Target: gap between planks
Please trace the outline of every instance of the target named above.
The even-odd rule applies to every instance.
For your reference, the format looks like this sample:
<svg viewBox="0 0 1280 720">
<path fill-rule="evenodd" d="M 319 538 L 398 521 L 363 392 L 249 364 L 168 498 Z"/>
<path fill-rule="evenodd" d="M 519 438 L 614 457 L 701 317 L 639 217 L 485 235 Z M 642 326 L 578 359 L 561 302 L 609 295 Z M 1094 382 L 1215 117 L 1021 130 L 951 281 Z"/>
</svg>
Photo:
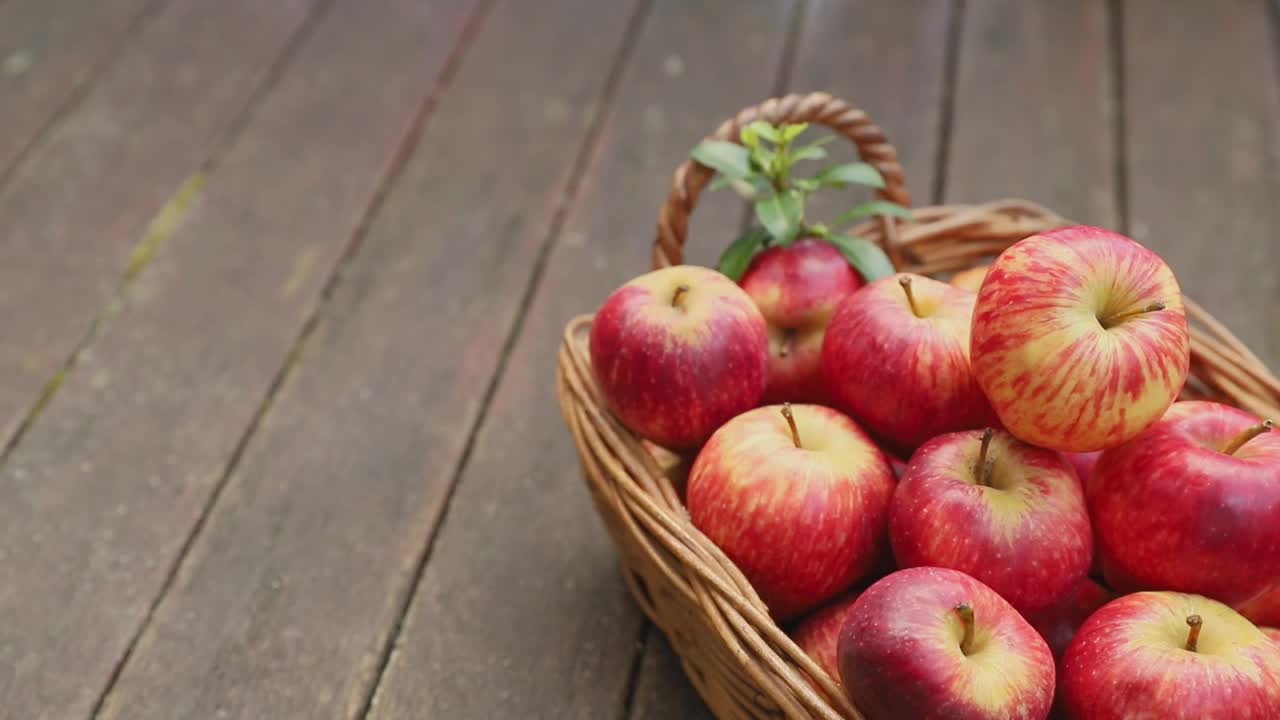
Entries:
<svg viewBox="0 0 1280 720">
<path fill-rule="evenodd" d="M 963 39 L 963 29 L 966 7 L 965 0 L 953 0 L 946 36 L 946 45 L 943 75 L 942 95 L 940 105 L 935 167 L 930 203 L 936 205 L 942 203 L 946 190 L 946 178 L 950 157 L 951 142 L 954 135 L 954 128 L 953 124 L 956 104 L 960 57 Z"/>
<path fill-rule="evenodd" d="M 452 83 L 464 56 L 496 0 L 478 0 L 464 24 L 463 29 L 446 59 L 434 86 L 423 98 L 364 212 L 361 216 L 341 256 L 326 280 L 319 298 L 306 319 L 232 453 L 155 596 L 93 707 L 90 718 L 98 718 L 143 635 L 152 623 L 156 612 L 171 589 L 192 546 L 199 537 L 256 432 L 300 358 L 307 342 L 318 325 L 324 310 L 338 285 L 343 271 L 358 254 L 372 219 L 381 208 L 390 189 L 395 185 L 417 145 L 440 98 Z M 285 54 L 289 59 L 278 63 L 272 74 L 272 85 L 282 75 L 293 56 L 333 4 L 334 0 L 322 0 L 297 34 L 299 42 L 291 43 Z M 219 151 L 231 143 L 251 118 L 251 113 L 247 112 L 235 122 L 226 142 L 220 145 Z"/>
<path fill-rule="evenodd" d="M 643 27 L 656 0 L 640 0 L 628 22 L 625 38 L 614 61 L 607 74 L 602 94 L 572 165 L 565 189 L 560 195 L 547 232 L 536 257 L 528 280 L 518 302 L 516 315 L 501 347 L 497 364 L 482 394 L 476 417 L 468 429 L 460 456 L 452 472 L 436 515 L 430 520 L 428 537 L 415 562 L 408 586 L 396 610 L 396 617 L 384 640 L 369 690 L 356 717 L 367 720 L 376 703 L 383 680 L 403 631 L 405 620 L 413 603 L 440 530 L 447 515 L 460 479 L 468 464 L 480 429 L 483 425 L 494 396 L 507 367 L 511 353 L 524 325 L 534 295 L 544 275 L 547 261 L 559 238 L 566 217 L 580 189 L 581 181 L 598 148 L 602 130 L 609 116 L 626 67 L 633 54 Z"/>
</svg>

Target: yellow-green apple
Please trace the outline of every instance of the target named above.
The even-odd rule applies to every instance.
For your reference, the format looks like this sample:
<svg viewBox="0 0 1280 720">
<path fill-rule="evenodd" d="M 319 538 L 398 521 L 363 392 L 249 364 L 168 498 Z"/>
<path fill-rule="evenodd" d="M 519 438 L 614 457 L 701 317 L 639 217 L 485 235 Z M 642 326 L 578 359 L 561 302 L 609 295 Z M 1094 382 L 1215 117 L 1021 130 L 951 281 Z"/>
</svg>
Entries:
<svg viewBox="0 0 1280 720">
<path fill-rule="evenodd" d="M 948 282 L 952 285 L 976 293 L 980 288 L 990 268 L 990 265 L 981 265 L 960 271 L 954 274 Z"/>
<path fill-rule="evenodd" d="M 764 406 L 737 416 L 714 433 L 695 459 L 687 485 L 687 505 L 693 523 L 741 569 L 777 620 L 791 619 L 849 588 L 878 562 L 886 545 L 887 511 L 895 480 L 883 454 L 851 419 L 828 407 L 813 405 Z"/>
<path fill-rule="evenodd" d="M 592 321 L 589 344 L 594 375 L 612 412 L 631 430 L 663 446 L 676 449 L 696 448 L 718 427 L 736 415 L 758 405 L 767 381 L 768 344 L 764 319 L 748 295 L 730 279 L 711 269 L 693 266 L 674 266 L 645 274 L 620 287 L 607 298 Z"/>
<path fill-rule="evenodd" d="M 769 337 L 769 375 L 764 402 L 825 403 L 826 395 L 820 372 L 821 349 L 826 328 L 841 299 L 864 285 L 863 280 L 834 245 L 818 238 L 805 238 L 786 246 L 770 247 L 756 256 L 740 280 L 740 284 L 761 310 L 768 325 Z"/>
<path fill-rule="evenodd" d="M 829 326 L 822 352 L 822 374 L 834 403 L 851 414 L 887 446 L 904 455 L 938 434 L 993 424 L 996 418 L 974 379 L 969 362 L 969 332 L 975 294 L 919 275 L 899 274 L 874 281 L 843 300 Z"/>
<path fill-rule="evenodd" d="M 839 637 L 838 659 L 842 683 L 859 710 L 870 720 L 990 720 L 1042 720 L 1049 712 L 1054 690 L 1054 662 L 1048 647 L 1034 629 L 996 592 L 967 574 L 948 569 L 923 567 L 901 570 L 875 583 L 859 596 Z"/>
<path fill-rule="evenodd" d="M 894 555 L 901 567 L 936 566 L 963 571 L 988 585 L 1020 611 L 1044 608 L 1062 599 L 1087 573 L 1092 555 L 1092 538 L 1084 496 L 1074 473 L 1058 453 L 1021 442 L 1007 432 L 990 430 L 944 434 L 918 448 L 898 485 L 891 503 L 889 529 Z"/>
<path fill-rule="evenodd" d="M 838 639 L 841 631 L 858 596 L 857 592 L 846 595 L 820 608 L 803 619 L 789 634 L 793 641 L 808 655 L 839 685 L 840 679 L 837 658 Z"/>
<path fill-rule="evenodd" d="M 1184 401 L 1174 404 L 1160 420 L 1125 445 L 1104 452 L 1088 485 L 1088 499 L 1108 583 L 1119 590 L 1162 589 L 1205 594 L 1242 610 L 1264 625 L 1276 621 L 1261 614 L 1280 580 L 1280 433 L 1265 431 L 1268 425 L 1249 413 L 1216 402 Z"/>
<path fill-rule="evenodd" d="M 1144 592 L 1124 596 L 1105 605 L 1086 620 L 1067 649 L 1063 662 L 1061 691 L 1069 717 L 1084 720 L 1126 720 L 1134 717 L 1167 720 L 1268 720 L 1280 717 L 1280 647 L 1242 616 L 1225 605 L 1202 596 L 1169 592 Z"/>
<path fill-rule="evenodd" d="M 1009 247 L 996 259 L 978 294 L 973 320 L 971 351 L 974 374 L 1004 426 L 1021 440 L 1050 449 L 1079 452 L 1102 450 L 1126 442 L 1162 415 L 1181 391 L 1189 368 L 1189 335 L 1182 294 L 1171 270 L 1156 253 L 1120 234 L 1097 227 L 1071 226 L 1033 235 Z"/>
</svg>

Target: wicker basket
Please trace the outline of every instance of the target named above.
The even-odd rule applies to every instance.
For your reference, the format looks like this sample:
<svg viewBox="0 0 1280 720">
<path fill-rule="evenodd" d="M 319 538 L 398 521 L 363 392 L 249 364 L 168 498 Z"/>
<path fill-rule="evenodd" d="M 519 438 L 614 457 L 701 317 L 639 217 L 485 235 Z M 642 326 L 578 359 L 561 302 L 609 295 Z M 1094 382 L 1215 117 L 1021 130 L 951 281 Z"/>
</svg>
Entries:
<svg viewBox="0 0 1280 720">
<path fill-rule="evenodd" d="M 835 683 L 789 639 L 769 615 L 757 594 L 734 564 L 692 524 L 678 494 L 688 463 L 638 438 L 608 412 L 590 370 L 586 339 L 590 315 L 574 319 L 566 328 L 557 374 L 559 401 L 596 506 L 622 556 L 627 584 L 643 611 L 667 635 L 693 684 L 718 718 L 858 718 L 862 717 Z M 915 209 L 915 223 L 900 225 L 884 216 L 855 230 L 880 243 L 899 269 L 926 275 L 968 268 L 1027 235 L 1067 223 L 1061 217 L 1025 201 L 1004 200 L 982 205 L 948 205 Z M 1192 327 L 1192 374 L 1183 397 L 1213 399 L 1234 404 L 1261 416 L 1280 419 L 1280 381 L 1234 336 L 1196 304 L 1186 300 Z M 745 109 L 719 127 L 711 138 L 738 142 L 740 128 L 753 120 L 822 123 L 854 143 L 863 159 L 876 166 L 887 180 L 881 197 L 909 206 L 910 202 L 894 147 L 864 112 L 823 92 L 777 98 Z M 672 190 L 659 216 L 653 259 L 655 268 L 681 263 L 689 216 L 713 171 L 690 160 L 676 171 Z"/>
</svg>

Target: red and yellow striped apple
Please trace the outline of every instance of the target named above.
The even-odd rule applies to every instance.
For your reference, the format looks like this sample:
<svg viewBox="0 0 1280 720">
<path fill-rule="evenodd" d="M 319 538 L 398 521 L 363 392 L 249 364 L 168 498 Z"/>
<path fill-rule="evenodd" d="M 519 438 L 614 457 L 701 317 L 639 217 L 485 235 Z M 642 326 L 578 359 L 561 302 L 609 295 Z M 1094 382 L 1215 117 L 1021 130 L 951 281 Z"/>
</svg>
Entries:
<svg viewBox="0 0 1280 720">
<path fill-rule="evenodd" d="M 1270 639 L 1275 642 L 1280 643 L 1280 628 L 1270 627 L 1261 627 L 1260 630 Z"/>
<path fill-rule="evenodd" d="M 1280 646 L 1268 639 L 1257 627 L 1225 605 L 1202 596 L 1167 592 L 1145 592 L 1124 596 L 1105 605 L 1086 620 L 1068 648 L 1063 663 L 1061 689 L 1069 717 L 1081 720 L 1127 720 L 1135 717 L 1169 720 L 1268 720 L 1280 717 Z"/>
<path fill-rule="evenodd" d="M 822 374 L 835 405 L 847 411 L 887 446 L 904 455 L 938 434 L 990 425 L 996 421 L 990 407 L 974 379 L 969 362 L 969 336 L 974 294 L 919 275 L 900 274 L 876 280 L 843 300 L 829 326 L 822 352 Z"/>
<path fill-rule="evenodd" d="M 592 322 L 589 343 L 594 374 L 611 411 L 630 429 L 662 446 L 681 450 L 698 446 L 727 420 L 759 403 L 767 381 L 768 345 L 764 318 L 746 293 L 728 278 L 713 270 L 694 266 L 675 266 L 647 273 L 623 285 L 606 299 Z"/>
<path fill-rule="evenodd" d="M 1244 411 L 1213 402 L 1185 401 L 1174 404 L 1162 419 L 1125 445 L 1103 453 L 1088 487 L 1088 499 L 1108 583 L 1119 590 L 1163 589 L 1207 595 L 1243 610 L 1252 605 L 1259 611 L 1268 603 L 1258 602 L 1280 586 L 1280 433 L 1265 432 L 1266 424 Z M 1268 625 L 1275 620 L 1246 610 L 1258 621 Z"/>
<path fill-rule="evenodd" d="M 716 431 L 696 457 L 687 485 L 687 505 L 693 523 L 741 569 L 777 620 L 791 619 L 846 590 L 869 571 L 882 556 L 886 541 L 887 510 L 894 482 L 887 460 L 854 421 L 830 408 L 814 405 L 764 406 L 738 416 Z"/>
<path fill-rule="evenodd" d="M 1020 611 L 1042 609 L 1059 601 L 1087 575 L 1092 555 L 1092 537 L 1084 497 L 1074 473 L 1058 453 L 1022 443 L 1006 432 L 989 430 L 949 433 L 928 441 L 914 454 L 895 492 L 890 509 L 889 533 L 893 551 L 900 567 L 935 566 L 964 571 L 993 589 Z"/>
<path fill-rule="evenodd" d="M 1180 392 L 1189 370 L 1189 335 L 1181 291 L 1171 270 L 1157 254 L 1121 234 L 1091 226 L 1071 226 L 1033 235 L 1009 247 L 996 259 L 978 294 L 972 322 L 972 364 L 978 381 L 1006 429 L 1026 442 L 1061 451 L 1087 452 L 1113 447 L 1131 439 L 1163 414 Z"/>
<path fill-rule="evenodd" d="M 954 286 L 976 293 L 980 288 L 990 268 L 990 265 L 981 265 L 963 270 L 956 273 L 950 278 L 949 283 Z"/>
<path fill-rule="evenodd" d="M 923 567 L 901 570 L 873 584 L 857 599 L 839 638 L 838 659 L 842 683 L 866 720 L 1042 720 L 1049 712 L 1054 690 L 1054 662 L 1048 647 L 1034 629 L 996 592 L 966 574 L 949 569 Z"/>
<path fill-rule="evenodd" d="M 840 301 L 863 285 L 864 281 L 834 245 L 816 238 L 805 238 L 788 245 L 769 248 L 757 255 L 740 280 L 740 284 L 760 309 L 768 325 L 769 339 L 769 376 L 764 401 L 768 403 L 825 403 L 827 396 L 820 373 L 821 348 L 826 329 Z"/>
</svg>

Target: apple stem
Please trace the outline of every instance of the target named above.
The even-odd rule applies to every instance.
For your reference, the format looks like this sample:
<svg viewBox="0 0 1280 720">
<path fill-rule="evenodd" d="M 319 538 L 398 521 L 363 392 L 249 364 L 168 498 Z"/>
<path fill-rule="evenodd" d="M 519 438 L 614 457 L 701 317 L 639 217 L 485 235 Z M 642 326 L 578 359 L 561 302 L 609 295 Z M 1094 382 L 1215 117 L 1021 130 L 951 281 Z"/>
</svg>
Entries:
<svg viewBox="0 0 1280 720">
<path fill-rule="evenodd" d="M 1113 327 L 1121 321 L 1143 314 L 1165 310 L 1168 306 L 1162 301 L 1155 301 L 1139 309 L 1126 312 L 1115 315 L 1102 321 L 1103 327 L 1108 328 Z"/>
<path fill-rule="evenodd" d="M 1186 622 L 1189 627 L 1188 638 L 1185 647 L 1186 650 L 1193 652 L 1197 651 L 1198 640 L 1202 625 L 1202 618 L 1197 614 L 1192 614 L 1186 618 Z"/>
<path fill-rule="evenodd" d="M 963 630 L 963 634 L 960 645 L 960 649 L 966 656 L 970 654 L 975 632 L 975 616 L 974 611 L 970 604 L 962 601 L 953 608 L 959 616 L 962 623 Z"/>
<path fill-rule="evenodd" d="M 795 447 L 802 448 L 797 425 L 789 401 L 782 406 L 781 413 L 787 421 L 790 429 Z"/>
<path fill-rule="evenodd" d="M 990 445 L 995 432 L 993 428 L 986 428 L 981 438 L 981 444 L 976 467 L 975 468 L 975 477 L 979 485 L 990 486 L 991 463 L 988 462 L 988 454 Z"/>
<path fill-rule="evenodd" d="M 672 298 L 671 303 L 673 307 L 680 307 L 679 302 L 683 294 L 687 293 L 690 290 L 690 286 L 686 284 L 681 284 L 676 287 L 675 293 Z"/>
<path fill-rule="evenodd" d="M 1273 428 L 1273 423 L 1270 419 L 1259 424 L 1248 428 L 1235 437 L 1227 446 L 1223 451 L 1225 454 L 1232 455 L 1244 445 L 1257 436 L 1269 431 Z"/>
<path fill-rule="evenodd" d="M 779 346 L 779 357 L 788 357 L 796 332 L 794 328 L 788 328 L 783 331 L 783 336 Z"/>
<path fill-rule="evenodd" d="M 921 317 L 914 296 L 912 288 L 912 280 L 910 276 L 903 275 L 899 278 L 898 282 L 903 289 L 908 301 L 910 308 L 915 316 Z"/>
</svg>

